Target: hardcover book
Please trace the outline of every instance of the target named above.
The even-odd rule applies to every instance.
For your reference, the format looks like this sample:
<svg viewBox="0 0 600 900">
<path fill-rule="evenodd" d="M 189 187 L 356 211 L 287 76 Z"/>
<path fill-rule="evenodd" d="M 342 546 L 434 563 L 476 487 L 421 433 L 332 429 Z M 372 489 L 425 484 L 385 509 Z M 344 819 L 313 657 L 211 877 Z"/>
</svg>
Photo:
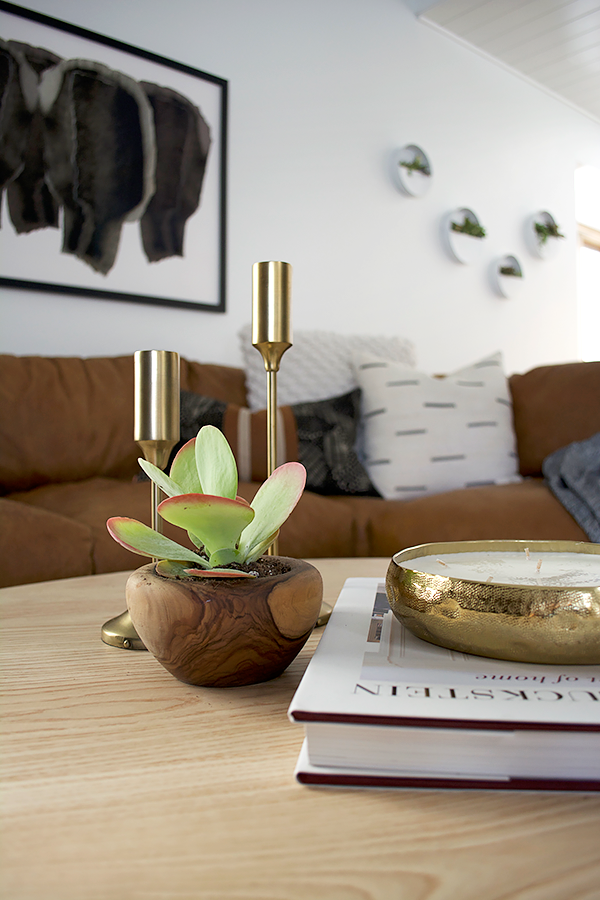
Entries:
<svg viewBox="0 0 600 900">
<path fill-rule="evenodd" d="M 305 726 L 305 740 L 295 773 L 301 784 L 326 785 L 486 788 L 598 791 L 600 787 L 600 666 L 558 666 L 525 664 L 475 656 L 435 646 L 412 635 L 392 614 L 381 579 L 351 578 L 346 581 L 324 633 L 289 708 L 290 719 Z"/>
</svg>

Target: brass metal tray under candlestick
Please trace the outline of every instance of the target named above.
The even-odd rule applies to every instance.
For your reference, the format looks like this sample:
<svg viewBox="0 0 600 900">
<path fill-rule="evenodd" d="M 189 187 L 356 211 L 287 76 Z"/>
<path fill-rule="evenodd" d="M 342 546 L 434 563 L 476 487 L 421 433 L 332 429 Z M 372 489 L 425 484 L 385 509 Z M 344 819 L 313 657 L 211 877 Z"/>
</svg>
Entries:
<svg viewBox="0 0 600 900">
<path fill-rule="evenodd" d="M 600 544 L 560 541 L 471 541 L 464 542 L 423 544 L 397 553 L 390 562 L 386 577 L 387 596 L 393 613 L 414 635 L 431 643 L 469 654 L 523 662 L 550 664 L 600 664 Z M 463 553 L 474 558 L 472 575 L 459 567 Z M 514 557 L 517 573 L 531 569 L 531 575 L 502 574 L 502 566 L 509 568 Z M 564 568 L 574 573 L 573 579 L 559 573 L 564 558 Z M 491 561 L 486 575 L 486 558 Z"/>
</svg>

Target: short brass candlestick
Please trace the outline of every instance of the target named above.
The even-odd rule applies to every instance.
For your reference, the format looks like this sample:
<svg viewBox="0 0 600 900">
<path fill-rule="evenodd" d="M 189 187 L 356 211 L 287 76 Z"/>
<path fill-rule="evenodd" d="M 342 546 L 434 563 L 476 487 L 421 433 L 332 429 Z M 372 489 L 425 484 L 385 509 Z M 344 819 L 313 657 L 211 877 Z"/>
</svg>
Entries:
<svg viewBox="0 0 600 900">
<path fill-rule="evenodd" d="M 252 343 L 262 355 L 267 375 L 267 474 L 270 475 L 277 466 L 277 396 L 276 377 L 283 353 L 292 346 L 290 308 L 291 304 L 291 282 L 292 268 L 290 264 L 280 261 L 256 262 L 253 267 L 253 298 Z M 271 555 L 277 555 L 277 539 L 266 552 Z"/>
<path fill-rule="evenodd" d="M 146 350 L 136 352 L 134 356 L 134 437 L 147 460 L 162 469 L 166 466 L 171 450 L 180 439 L 180 362 L 178 353 L 171 351 Z M 146 649 L 134 628 L 128 610 L 103 625 L 101 636 L 105 643 L 125 649 L 140 650 Z M 158 506 L 162 498 L 161 490 L 151 481 L 151 525 L 154 530 L 162 533 L 162 520 L 158 513 Z"/>
</svg>

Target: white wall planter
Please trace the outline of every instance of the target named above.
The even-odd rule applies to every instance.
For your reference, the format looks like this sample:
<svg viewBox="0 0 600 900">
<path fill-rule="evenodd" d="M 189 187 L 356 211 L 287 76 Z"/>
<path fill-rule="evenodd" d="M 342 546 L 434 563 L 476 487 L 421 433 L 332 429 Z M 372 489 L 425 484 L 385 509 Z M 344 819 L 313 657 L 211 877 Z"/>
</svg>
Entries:
<svg viewBox="0 0 600 900">
<path fill-rule="evenodd" d="M 432 180 L 432 167 L 426 154 L 418 145 L 409 144 L 394 152 L 392 160 L 392 176 L 397 187 L 405 194 L 417 197 L 423 196 L 430 188 Z"/>
<path fill-rule="evenodd" d="M 557 237 L 549 236 L 544 240 L 536 230 L 536 223 L 554 229 L 559 230 L 556 222 L 551 214 L 546 211 L 538 211 L 527 220 L 526 225 L 526 241 L 529 248 L 533 255 L 539 258 L 546 260 L 552 259 L 556 257 L 560 250 L 561 237 Z"/>
<path fill-rule="evenodd" d="M 457 231 L 453 227 L 453 225 L 462 226 L 467 219 L 479 226 L 480 222 L 475 213 L 470 208 L 458 208 L 449 213 L 443 220 L 442 227 L 442 235 L 452 258 L 463 264 L 472 264 L 480 258 L 483 247 L 484 237 L 477 237 Z"/>
<path fill-rule="evenodd" d="M 495 260 L 492 266 L 492 281 L 497 292 L 504 298 L 512 298 L 520 291 L 524 280 L 523 271 L 521 265 L 516 257 L 512 255 L 506 255 Z"/>
</svg>

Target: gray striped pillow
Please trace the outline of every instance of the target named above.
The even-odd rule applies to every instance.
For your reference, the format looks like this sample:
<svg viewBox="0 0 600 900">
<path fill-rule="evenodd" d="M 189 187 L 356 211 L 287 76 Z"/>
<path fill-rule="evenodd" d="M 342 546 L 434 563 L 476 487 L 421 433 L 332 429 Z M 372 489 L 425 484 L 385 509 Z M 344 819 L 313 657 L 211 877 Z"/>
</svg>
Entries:
<svg viewBox="0 0 600 900">
<path fill-rule="evenodd" d="M 361 429 L 361 458 L 373 484 L 385 499 L 408 499 L 476 485 L 504 483 L 520 480 L 512 416 L 512 402 L 507 380 L 503 372 L 501 354 L 498 353 L 443 378 L 432 377 L 419 371 L 363 353 L 355 359 L 355 371 L 362 394 Z"/>
</svg>

